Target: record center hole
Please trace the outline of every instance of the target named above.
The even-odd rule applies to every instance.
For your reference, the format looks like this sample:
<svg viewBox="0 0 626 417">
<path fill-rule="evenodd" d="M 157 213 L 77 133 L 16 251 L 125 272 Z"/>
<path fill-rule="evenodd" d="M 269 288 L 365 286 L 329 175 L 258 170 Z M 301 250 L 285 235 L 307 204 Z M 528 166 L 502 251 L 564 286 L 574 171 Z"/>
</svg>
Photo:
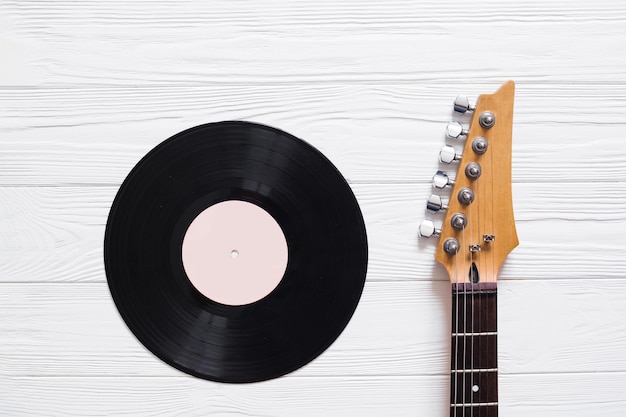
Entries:
<svg viewBox="0 0 626 417">
<path fill-rule="evenodd" d="M 238 258 L 239 254 L 239 252 L 235 249 L 234 249 L 230 252 L 231 258 L 235 259 Z"/>
</svg>

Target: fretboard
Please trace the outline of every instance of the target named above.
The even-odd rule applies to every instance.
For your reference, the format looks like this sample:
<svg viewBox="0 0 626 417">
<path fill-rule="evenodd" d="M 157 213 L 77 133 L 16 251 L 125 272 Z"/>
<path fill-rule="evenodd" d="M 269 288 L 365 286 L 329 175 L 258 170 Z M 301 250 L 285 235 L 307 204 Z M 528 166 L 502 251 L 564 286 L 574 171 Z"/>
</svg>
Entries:
<svg viewBox="0 0 626 417">
<path fill-rule="evenodd" d="M 495 283 L 479 283 L 475 284 L 452 284 L 452 291 L 451 386 L 451 417 L 497 417 L 498 412 L 497 331 L 497 289 Z"/>
</svg>

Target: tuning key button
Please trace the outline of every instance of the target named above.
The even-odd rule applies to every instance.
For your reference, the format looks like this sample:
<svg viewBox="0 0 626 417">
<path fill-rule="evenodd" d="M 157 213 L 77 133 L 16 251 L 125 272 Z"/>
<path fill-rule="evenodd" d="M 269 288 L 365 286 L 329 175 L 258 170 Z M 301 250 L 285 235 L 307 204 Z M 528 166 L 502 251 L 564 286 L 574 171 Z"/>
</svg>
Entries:
<svg viewBox="0 0 626 417">
<path fill-rule="evenodd" d="M 482 113 L 481 113 L 479 117 L 479 123 L 482 127 L 487 129 L 493 127 L 495 124 L 496 120 L 495 116 L 492 112 L 486 111 Z"/>
<path fill-rule="evenodd" d="M 479 164 L 475 162 L 471 162 L 466 166 L 465 171 L 466 176 L 471 180 L 475 180 L 479 178 L 482 172 L 481 168 Z"/>
<path fill-rule="evenodd" d="M 441 230 L 436 228 L 434 223 L 432 220 L 428 219 L 424 219 L 420 225 L 419 230 L 419 235 L 420 237 L 429 238 L 434 235 L 436 236 L 440 235 L 441 231 Z"/>
<path fill-rule="evenodd" d="M 467 136 L 469 132 L 469 131 L 464 128 L 461 123 L 454 121 L 452 121 L 447 124 L 446 129 L 446 135 L 450 138 L 459 138 L 462 136 Z"/>
<path fill-rule="evenodd" d="M 459 95 L 455 100 L 454 103 L 454 111 L 462 114 L 467 112 L 470 111 L 470 112 L 475 110 L 475 107 L 470 104 L 469 101 L 468 97 Z"/>
<path fill-rule="evenodd" d="M 446 210 L 448 207 L 443 201 L 441 197 L 439 195 L 433 194 L 428 199 L 426 208 L 430 212 L 436 213 L 442 210 Z"/>
<path fill-rule="evenodd" d="M 466 227 L 467 223 L 467 219 L 465 215 L 461 213 L 455 213 L 451 218 L 451 225 L 454 229 L 461 230 L 462 230 Z"/>
<path fill-rule="evenodd" d="M 470 189 L 468 188 L 464 188 L 459 191 L 458 196 L 458 201 L 462 204 L 467 205 L 471 204 L 474 200 L 474 192 Z"/>
<path fill-rule="evenodd" d="M 458 253 L 460 249 L 460 245 L 458 240 L 454 238 L 449 238 L 444 242 L 443 247 L 444 251 L 449 254 L 454 255 Z"/>
<path fill-rule="evenodd" d="M 441 171 L 437 171 L 435 175 L 433 176 L 432 183 L 433 187 L 440 189 L 442 189 L 446 187 L 446 186 L 450 186 L 454 185 L 454 181 L 450 179 L 448 175 L 445 172 Z"/>
<path fill-rule="evenodd" d="M 446 163 L 452 163 L 452 162 L 461 160 L 462 156 L 462 155 L 457 153 L 454 147 L 450 145 L 444 145 L 441 150 L 440 153 L 439 158 L 441 162 Z"/>
<path fill-rule="evenodd" d="M 487 140 L 483 137 L 478 136 L 474 139 L 472 143 L 472 147 L 473 151 L 477 154 L 483 154 L 487 151 L 488 145 L 488 144 Z"/>
</svg>

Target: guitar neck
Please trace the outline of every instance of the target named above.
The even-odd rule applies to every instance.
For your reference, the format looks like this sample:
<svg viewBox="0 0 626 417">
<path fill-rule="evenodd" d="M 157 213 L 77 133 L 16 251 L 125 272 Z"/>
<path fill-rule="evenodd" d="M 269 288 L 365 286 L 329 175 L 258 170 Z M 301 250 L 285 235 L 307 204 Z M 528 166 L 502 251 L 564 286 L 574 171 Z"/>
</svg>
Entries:
<svg viewBox="0 0 626 417">
<path fill-rule="evenodd" d="M 451 368 L 450 417 L 480 416 L 485 417 L 498 417 L 497 326 L 497 288 L 495 282 L 452 284 L 452 307 Z"/>
</svg>

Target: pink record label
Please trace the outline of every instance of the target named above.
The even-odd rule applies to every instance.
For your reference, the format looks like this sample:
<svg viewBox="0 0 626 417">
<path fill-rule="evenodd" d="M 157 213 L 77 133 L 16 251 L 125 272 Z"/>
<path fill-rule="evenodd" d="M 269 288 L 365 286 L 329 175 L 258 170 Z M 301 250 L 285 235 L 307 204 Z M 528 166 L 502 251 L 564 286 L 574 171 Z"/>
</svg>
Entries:
<svg viewBox="0 0 626 417">
<path fill-rule="evenodd" d="M 182 263 L 187 276 L 196 289 L 211 300 L 228 305 L 245 305 L 262 299 L 275 289 L 280 282 L 286 270 L 288 258 L 288 251 L 286 239 L 282 230 L 274 218 L 262 208 L 252 203 L 236 200 L 230 200 L 215 204 L 202 211 L 192 222 L 187 230 L 182 243 Z"/>
</svg>

